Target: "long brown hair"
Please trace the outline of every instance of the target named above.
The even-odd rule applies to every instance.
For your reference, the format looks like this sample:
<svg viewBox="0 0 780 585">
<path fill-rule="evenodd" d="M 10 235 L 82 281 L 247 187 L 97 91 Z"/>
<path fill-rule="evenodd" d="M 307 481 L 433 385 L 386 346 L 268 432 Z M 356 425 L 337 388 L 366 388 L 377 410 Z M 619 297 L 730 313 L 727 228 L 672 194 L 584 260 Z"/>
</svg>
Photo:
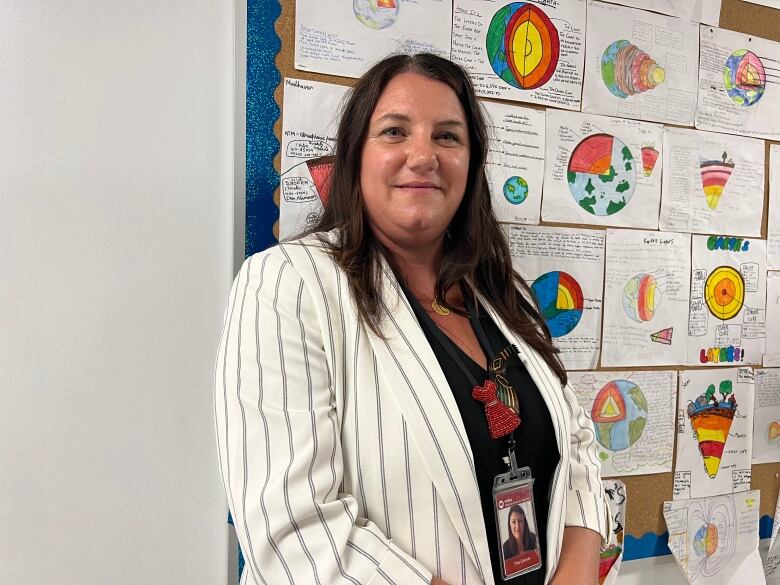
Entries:
<svg viewBox="0 0 780 585">
<path fill-rule="evenodd" d="M 470 144 L 470 159 L 465 195 L 450 224 L 449 230 L 453 237 L 445 237 L 443 259 L 435 286 L 435 296 L 447 307 L 445 293 L 450 287 L 462 282 L 473 286 L 495 310 L 508 327 L 539 352 L 564 385 L 567 378 L 548 330 L 538 311 L 523 296 L 531 295 L 528 285 L 513 268 L 508 244 L 494 214 L 484 166 L 488 150 L 488 133 L 482 110 L 477 100 L 469 76 L 459 65 L 433 54 L 422 53 L 414 55 L 395 55 L 378 62 L 357 81 L 343 107 L 337 137 L 327 205 L 324 212 L 307 233 L 337 231 L 335 240 L 320 239 L 335 261 L 345 272 L 360 315 L 373 331 L 379 335 L 381 275 L 380 255 L 386 255 L 386 251 L 374 235 L 367 221 L 360 191 L 361 157 L 369 122 L 381 94 L 391 79 L 404 72 L 412 72 L 446 84 L 453 90 L 462 105 L 468 125 Z"/>
</svg>

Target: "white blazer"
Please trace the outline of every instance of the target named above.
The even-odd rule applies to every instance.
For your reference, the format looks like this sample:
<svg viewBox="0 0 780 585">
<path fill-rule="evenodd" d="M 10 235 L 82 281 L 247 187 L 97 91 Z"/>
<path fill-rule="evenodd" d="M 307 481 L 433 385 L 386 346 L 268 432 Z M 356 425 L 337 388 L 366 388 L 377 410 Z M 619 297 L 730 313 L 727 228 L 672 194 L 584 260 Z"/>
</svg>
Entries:
<svg viewBox="0 0 780 585">
<path fill-rule="evenodd" d="M 221 472 L 246 564 L 242 584 L 280 584 L 427 585 L 435 574 L 451 584 L 494 584 L 472 453 L 456 403 L 441 368 L 391 270 L 384 264 L 381 330 L 385 339 L 374 334 L 357 316 L 345 276 L 312 236 L 304 240 L 280 245 L 248 258 L 233 283 L 216 368 L 215 412 Z M 511 332 L 488 306 L 501 331 L 520 349 L 520 357 L 539 389 L 551 413 L 561 457 L 552 482 L 547 539 L 546 582 L 558 565 L 564 526 L 587 526 L 608 539 L 609 521 L 591 424 L 568 387 L 564 388 L 540 356 Z"/>
</svg>

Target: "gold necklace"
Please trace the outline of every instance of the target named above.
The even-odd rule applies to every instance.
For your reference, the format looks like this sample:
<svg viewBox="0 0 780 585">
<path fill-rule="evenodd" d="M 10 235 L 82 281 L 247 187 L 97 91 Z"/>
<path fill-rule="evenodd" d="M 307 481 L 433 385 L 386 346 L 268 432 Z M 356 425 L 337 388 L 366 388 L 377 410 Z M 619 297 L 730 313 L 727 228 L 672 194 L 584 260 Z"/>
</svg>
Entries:
<svg viewBox="0 0 780 585">
<path fill-rule="evenodd" d="M 436 299 L 431 300 L 431 307 L 435 313 L 442 316 L 446 316 L 450 314 L 450 310 L 444 306 L 438 303 Z"/>
</svg>

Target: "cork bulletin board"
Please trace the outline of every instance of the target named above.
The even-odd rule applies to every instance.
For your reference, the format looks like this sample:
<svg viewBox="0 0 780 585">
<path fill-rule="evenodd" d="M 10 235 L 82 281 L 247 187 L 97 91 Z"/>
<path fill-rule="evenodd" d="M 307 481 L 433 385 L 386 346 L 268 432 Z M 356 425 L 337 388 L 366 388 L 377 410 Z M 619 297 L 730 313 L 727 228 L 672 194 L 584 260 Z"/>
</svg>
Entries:
<svg viewBox="0 0 780 585">
<path fill-rule="evenodd" d="M 294 66 L 295 18 L 295 0 L 269 1 L 249 0 L 247 18 L 247 215 L 246 252 L 247 256 L 276 243 L 279 196 L 279 141 L 281 133 L 282 101 L 282 79 L 288 76 L 350 86 L 355 83 L 353 79 L 296 70 Z M 672 499 L 673 472 L 621 478 L 627 486 L 628 504 L 625 532 L 625 560 L 668 554 L 665 525 L 662 512 L 663 501 Z M 719 27 L 780 42 L 780 10 L 737 0 L 723 0 Z M 761 538 L 769 538 L 780 479 L 780 464 L 752 465 L 752 489 L 761 490 Z M 768 185 L 769 176 L 767 171 L 761 239 L 767 238 Z M 768 169 L 770 142 L 766 140 L 765 161 Z M 648 369 L 680 370 L 678 366 Z M 573 227 L 594 228 L 590 224 Z M 564 225 L 545 222 L 541 225 Z M 524 103 L 523 107 L 535 107 Z"/>
</svg>

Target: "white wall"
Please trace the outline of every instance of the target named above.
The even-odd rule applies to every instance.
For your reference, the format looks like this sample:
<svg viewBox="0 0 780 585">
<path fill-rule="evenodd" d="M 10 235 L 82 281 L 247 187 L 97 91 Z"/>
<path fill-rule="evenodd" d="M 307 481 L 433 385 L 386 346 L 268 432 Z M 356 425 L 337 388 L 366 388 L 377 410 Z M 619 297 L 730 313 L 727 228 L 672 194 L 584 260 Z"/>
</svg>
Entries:
<svg viewBox="0 0 780 585">
<path fill-rule="evenodd" d="M 226 507 L 218 473 L 212 418 L 213 363 L 225 300 L 232 275 L 234 119 L 234 6 L 226 0 L 1 0 L 0 5 L 0 583 L 27 585 L 156 584 L 219 585 L 227 579 Z"/>
</svg>

